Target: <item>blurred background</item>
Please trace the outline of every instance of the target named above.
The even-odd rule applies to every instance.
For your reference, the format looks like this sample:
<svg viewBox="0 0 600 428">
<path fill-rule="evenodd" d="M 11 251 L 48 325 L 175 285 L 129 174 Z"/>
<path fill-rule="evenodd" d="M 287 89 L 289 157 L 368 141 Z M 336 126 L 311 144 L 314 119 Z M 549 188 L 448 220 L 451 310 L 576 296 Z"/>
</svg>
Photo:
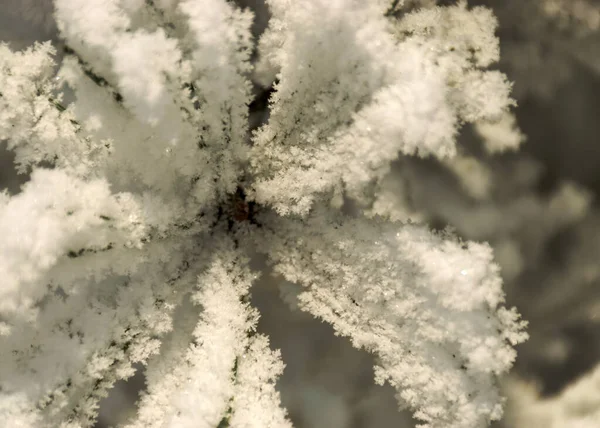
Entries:
<svg viewBox="0 0 600 428">
<path fill-rule="evenodd" d="M 407 158 L 398 159 L 390 175 L 378 190 L 388 203 L 375 204 L 373 212 L 397 219 L 424 221 L 438 229 L 451 225 L 465 239 L 491 242 L 503 275 L 508 304 L 516 306 L 529 324 L 530 340 L 519 347 L 515 368 L 501 384 L 508 399 L 505 419 L 494 426 L 505 428 L 554 427 L 600 427 L 600 334 L 600 212 L 600 2 L 589 0 L 486 0 L 468 2 L 492 7 L 498 18 L 502 61 L 497 65 L 514 83 L 513 95 L 518 104 L 508 121 L 515 120 L 515 134 L 524 140 L 519 151 L 494 151 L 493 140 L 510 137 L 484 127 L 464 127 L 460 137 L 461 151 L 456 159 L 446 162 Z M 259 329 L 270 336 L 272 347 L 280 348 L 287 367 L 279 383 L 283 403 L 297 428 L 413 427 L 415 423 L 407 412 L 398 411 L 392 387 L 374 385 L 371 355 L 354 349 L 346 339 L 335 337 L 330 327 L 295 309 L 296 286 L 266 272 L 252 290 L 252 301 L 262 312 Z M 0 0 L 0 38 L 19 50 L 38 40 L 52 40 L 59 45 L 50 0 Z M 109 427 L 136 410 L 134 405 L 143 382 L 142 369 L 131 380 L 118 384 L 109 397 L 102 402 L 98 427 Z M 15 175 L 11 154 L 0 144 L 0 185 L 15 194 L 27 177 Z M 261 0 L 238 0 L 239 4 L 256 10 L 254 32 L 257 37 L 268 22 L 268 11 Z M 264 105 L 251 114 L 255 125 L 265 119 Z M 433 5 L 435 0 L 412 0 L 413 5 Z M 265 262 L 256 256 L 255 267 L 261 270 Z M 269 91 L 256 84 L 257 95 Z"/>
</svg>

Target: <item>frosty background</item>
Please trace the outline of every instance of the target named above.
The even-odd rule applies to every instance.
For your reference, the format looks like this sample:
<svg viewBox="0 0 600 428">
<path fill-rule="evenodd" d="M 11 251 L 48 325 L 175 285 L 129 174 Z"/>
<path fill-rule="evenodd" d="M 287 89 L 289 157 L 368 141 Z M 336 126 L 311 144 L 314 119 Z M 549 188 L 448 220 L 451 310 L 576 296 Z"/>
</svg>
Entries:
<svg viewBox="0 0 600 428">
<path fill-rule="evenodd" d="M 412 210 L 404 215 L 423 220 L 440 229 L 450 223 L 466 239 L 491 242 L 501 266 L 509 305 L 516 305 L 529 324 L 530 340 L 519 347 L 516 365 L 502 387 L 509 398 L 505 419 L 496 425 L 508 428 L 587 426 L 600 426 L 600 375 L 594 372 L 600 361 L 598 325 L 600 318 L 600 220 L 597 203 L 600 186 L 600 121 L 600 3 L 589 0 L 490 0 L 478 2 L 492 8 L 500 20 L 501 68 L 515 84 L 513 96 L 517 99 L 516 120 L 526 140 L 519 152 L 491 155 L 482 150 L 478 132 L 469 127 L 462 129 L 463 146 L 467 148 L 455 161 L 444 164 L 433 160 L 403 159 L 386 186 L 404 207 L 408 199 Z M 391 388 L 374 385 L 371 356 L 352 348 L 347 340 L 333 336 L 332 328 L 293 308 L 293 299 L 286 304 L 285 294 L 294 295 L 294 285 L 275 287 L 284 280 L 264 275 L 252 291 L 252 302 L 261 310 L 260 330 L 270 335 L 272 347 L 281 349 L 286 369 L 279 383 L 283 402 L 297 428 L 413 427 L 410 415 L 399 413 Z M 0 40 L 11 41 L 11 48 L 24 48 L 36 40 L 56 40 L 50 5 L 46 0 L 0 0 Z M 107 427 L 131 413 L 143 378 L 139 374 L 126 383 L 121 383 L 103 403 L 98 427 Z M 0 183 L 16 193 L 24 179 L 13 172 L 11 154 L 1 153 Z M 238 1 L 256 10 L 255 35 L 260 34 L 268 19 L 267 10 L 259 0 Z M 256 123 L 263 121 L 264 105 L 251 112 Z M 267 91 L 256 84 L 256 92 Z M 381 205 L 380 212 L 392 209 Z"/>
</svg>

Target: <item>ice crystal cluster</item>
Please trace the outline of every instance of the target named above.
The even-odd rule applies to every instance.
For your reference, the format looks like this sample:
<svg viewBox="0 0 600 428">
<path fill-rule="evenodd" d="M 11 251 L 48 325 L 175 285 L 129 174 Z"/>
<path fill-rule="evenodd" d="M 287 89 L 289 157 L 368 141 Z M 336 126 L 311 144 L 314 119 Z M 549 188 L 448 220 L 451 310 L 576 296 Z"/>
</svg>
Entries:
<svg viewBox="0 0 600 428">
<path fill-rule="evenodd" d="M 423 428 L 475 428 L 501 417 L 503 400 L 497 388 L 498 377 L 509 370 L 516 356 L 513 346 L 527 338 L 516 310 L 505 307 L 499 270 L 487 243 L 462 241 L 450 231 L 434 231 L 426 225 L 376 214 L 373 206 L 386 203 L 382 183 L 397 157 L 430 157 L 449 162 L 461 153 L 455 142 L 461 125 L 472 123 L 481 128 L 496 151 L 515 148 L 520 138 L 509 113 L 511 85 L 502 73 L 487 68 L 500 59 L 492 11 L 460 3 L 439 8 L 430 2 L 370 0 L 269 0 L 270 22 L 256 44 L 251 32 L 253 13 L 225 0 L 54 0 L 55 18 L 62 39 L 60 67 L 55 63 L 56 49 L 46 42 L 17 53 L 0 44 L 0 137 L 15 154 L 16 168 L 31 176 L 18 195 L 0 195 L 0 420 L 14 427 L 90 427 L 97 417 L 98 403 L 118 380 L 132 376 L 139 362 L 145 366 L 147 386 L 127 427 L 291 427 L 274 384 L 285 366 L 265 336 L 256 332 L 258 313 L 251 305 L 250 289 L 257 276 L 248 263 L 254 253 L 266 255 L 273 273 L 302 286 L 297 307 L 331 324 L 337 333 L 376 356 L 375 381 L 395 386 L 399 405 L 410 409 Z M 250 126 L 249 112 L 257 101 L 252 81 L 271 86 L 267 117 L 259 127 Z"/>
</svg>

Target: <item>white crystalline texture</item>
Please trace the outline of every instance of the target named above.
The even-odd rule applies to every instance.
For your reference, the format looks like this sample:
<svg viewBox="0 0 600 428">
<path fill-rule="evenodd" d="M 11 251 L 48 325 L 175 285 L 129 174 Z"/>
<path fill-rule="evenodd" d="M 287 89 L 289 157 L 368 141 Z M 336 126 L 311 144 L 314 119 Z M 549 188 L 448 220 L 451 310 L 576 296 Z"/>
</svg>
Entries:
<svg viewBox="0 0 600 428">
<path fill-rule="evenodd" d="M 70 255 L 86 251 L 102 250 L 110 246 L 139 246 L 144 231 L 140 224 L 136 225 L 135 220 L 139 215 L 134 204 L 128 207 L 117 196 L 111 195 L 105 181 L 82 182 L 60 170 L 39 170 L 35 171 L 21 194 L 12 198 L 0 207 L 0 234 L 3 238 L 0 243 L 2 286 L 0 290 L 0 313 L 4 316 L 17 316 L 37 303 L 48 290 L 43 278 L 52 267 Z M 107 228 L 108 222 L 113 227 Z"/>
<path fill-rule="evenodd" d="M 494 386 L 497 377 L 510 368 L 516 355 L 512 345 L 522 342 L 527 337 L 514 309 L 509 310 L 502 306 L 504 298 L 497 266 L 493 263 L 491 249 L 485 244 L 461 243 L 450 236 L 436 235 L 422 226 L 386 224 L 380 221 L 348 220 L 318 211 L 305 221 L 268 219 L 273 231 L 267 238 L 269 252 L 277 271 L 290 281 L 301 283 L 307 288 L 299 297 L 303 309 L 331 323 L 339 334 L 349 337 L 355 346 L 366 349 L 376 354 L 379 360 L 376 376 L 380 382 L 387 380 L 398 389 L 399 399 L 415 410 L 415 416 L 426 423 L 423 427 L 449 427 L 464 428 L 480 426 L 501 416 L 500 398 Z"/>
<path fill-rule="evenodd" d="M 463 122 L 475 122 L 490 153 L 516 148 L 522 139 L 509 112 L 511 85 L 503 74 L 488 69 L 499 57 L 495 18 L 487 8 L 467 8 L 466 3 L 436 8 L 431 0 L 266 0 L 272 16 L 256 47 L 252 35 L 253 13 L 227 0 L 54 0 L 55 16 L 63 50 L 59 56 L 48 42 L 17 53 L 0 43 L 0 138 L 16 156 L 16 167 L 30 177 L 19 194 L 0 193 L 0 422 L 23 428 L 85 428 L 96 424 L 99 403 L 117 381 L 131 377 L 140 363 L 145 365 L 146 387 L 134 414 L 120 426 L 131 428 L 291 428 L 275 384 L 285 367 L 278 350 L 271 350 L 268 337 L 256 333 L 258 312 L 250 303 L 250 287 L 256 276 L 249 268 L 249 255 L 265 253 L 277 272 L 304 289 L 291 299 L 302 309 L 328 322 L 356 346 L 376 355 L 376 380 L 396 387 L 398 399 L 427 428 L 480 428 L 501 416 L 503 401 L 495 384 L 510 367 L 516 355 L 513 346 L 527 338 L 517 312 L 503 306 L 502 282 L 489 246 L 430 231 L 425 225 L 386 222 L 363 214 L 395 209 L 397 198 L 422 188 L 407 182 L 385 186 L 393 162 L 411 155 L 444 162 L 473 198 L 484 199 L 490 192 L 486 166 L 465 155 L 455 140 Z M 552 219 L 582 216 L 590 198 L 569 186 L 550 202 Z M 266 110 L 253 101 L 252 79 L 274 87 Z M 249 133 L 250 112 L 266 119 L 253 133 Z M 407 220 L 413 213 L 408 205 L 396 218 Z M 416 180 L 428 195 L 426 176 Z M 387 188 L 377 197 L 373 188 Z"/>
</svg>

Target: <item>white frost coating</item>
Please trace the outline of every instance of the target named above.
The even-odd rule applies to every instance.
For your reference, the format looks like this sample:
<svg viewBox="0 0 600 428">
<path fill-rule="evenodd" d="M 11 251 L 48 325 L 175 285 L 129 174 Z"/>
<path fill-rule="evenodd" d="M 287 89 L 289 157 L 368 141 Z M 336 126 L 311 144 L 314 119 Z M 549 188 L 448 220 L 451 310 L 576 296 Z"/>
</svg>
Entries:
<svg viewBox="0 0 600 428">
<path fill-rule="evenodd" d="M 246 293 L 251 281 L 251 273 L 240 269 L 228 272 L 233 267 L 231 261 L 217 260 L 199 280 L 203 287 L 194 297 L 195 302 L 203 307 L 200 321 L 193 333 L 195 342 L 187 353 L 185 361 L 189 368 L 183 372 L 186 380 L 170 393 L 173 406 L 173 411 L 164 426 L 171 428 L 211 428 L 217 425 L 227 411 L 228 401 L 233 395 L 232 373 L 236 359 L 241 355 L 246 343 L 246 331 L 253 328 L 256 321 L 256 313 L 245 304 L 240 302 L 240 298 Z"/>
<path fill-rule="evenodd" d="M 13 52 L 4 44 L 0 43 L 0 140 L 8 140 L 8 148 L 15 151 L 17 168 L 20 173 L 26 172 L 28 166 L 44 161 L 55 162 L 57 166 L 66 169 L 80 176 L 94 174 L 94 167 L 101 165 L 107 156 L 109 143 L 105 141 L 94 141 L 81 134 L 79 126 L 73 121 L 74 117 L 71 110 L 60 111 L 61 96 L 55 94 L 58 84 L 57 80 L 52 78 L 55 66 L 53 59 L 56 50 L 49 43 L 37 44 L 22 52 Z"/>
<path fill-rule="evenodd" d="M 382 15 L 383 5 L 376 2 L 361 2 L 348 0 L 326 1 L 313 0 L 301 3 L 275 0 L 268 2 L 273 15 L 271 28 L 261 38 L 262 54 L 272 67 L 280 69 L 277 90 L 273 96 L 269 122 L 255 134 L 251 161 L 257 178 L 255 186 L 257 201 L 273 205 L 280 213 L 306 213 L 317 193 L 324 192 L 339 184 L 339 173 L 330 171 L 341 163 L 335 157 L 335 134 L 344 131 L 352 121 L 356 111 L 369 102 L 376 92 L 394 81 L 393 66 L 402 60 L 395 49 L 392 35 L 386 31 L 387 23 Z"/>
<path fill-rule="evenodd" d="M 204 130 L 201 140 L 220 162 L 215 167 L 225 192 L 234 192 L 240 172 L 239 162 L 245 162 L 248 155 L 247 139 L 248 107 L 251 87 L 246 75 L 251 69 L 249 60 L 252 47 L 252 39 L 250 29 L 253 17 L 251 12 L 238 10 L 231 4 L 221 0 L 211 0 L 206 2 L 184 1 L 179 4 L 178 8 L 184 15 L 190 30 L 188 42 L 191 46 L 190 72 L 194 87 L 192 96 L 200 105 L 200 113 L 197 118 L 197 126 Z"/>
<path fill-rule="evenodd" d="M 452 7 L 427 9 L 407 14 L 392 25 L 381 14 L 384 3 L 343 0 L 328 2 L 313 0 L 297 4 L 279 0 L 270 0 L 275 30 L 267 30 L 261 40 L 262 61 L 259 65 L 259 75 L 268 74 L 270 68 L 279 70 L 269 123 L 256 132 L 251 160 L 257 179 L 254 190 L 256 201 L 273 206 L 280 214 L 307 214 L 314 201 L 338 194 L 343 186 L 353 197 L 360 199 L 361 190 L 387 173 L 391 162 L 400 154 L 445 158 L 456 153 L 455 138 L 460 122 L 499 118 L 513 102 L 509 96 L 511 86 L 501 72 L 480 70 L 498 60 L 498 42 L 494 35 L 496 20 L 486 8 L 467 10 L 464 3 Z M 318 25 L 329 30 L 314 30 Z"/>
<path fill-rule="evenodd" d="M 192 300 L 202 308 L 200 320 L 189 336 L 184 325 L 180 325 L 159 355 L 150 365 L 148 373 L 148 392 L 141 400 L 137 418 L 127 428 L 167 427 L 172 428 L 215 428 L 223 418 L 232 418 L 231 427 L 291 427 L 285 416 L 285 411 L 279 408 L 279 397 L 270 383 L 284 369 L 278 354 L 269 350 L 266 338 L 259 336 L 249 339 L 247 334 L 255 329 L 258 313 L 246 303 L 242 301 L 255 275 L 245 267 L 247 261 L 231 250 L 224 250 L 215 257 L 206 272 L 199 277 L 197 290 Z M 183 324 L 189 324 L 191 320 L 189 314 Z M 265 424 L 256 424 L 263 419 Z"/>
<path fill-rule="evenodd" d="M 135 204 L 110 193 L 108 184 L 102 180 L 84 182 L 66 174 L 61 170 L 35 170 L 22 193 L 8 200 L 0 209 L 0 266 L 0 275 L 2 282 L 0 289 L 0 314 L 4 316 L 14 316 L 29 309 L 49 291 L 43 279 L 50 269 L 69 254 L 81 255 L 80 252 L 101 250 L 109 246 L 139 247 L 144 233 Z"/>
<path fill-rule="evenodd" d="M 126 103 L 130 104 L 134 113 L 139 117 L 144 119 L 151 124 L 156 124 L 163 115 L 167 105 L 171 100 L 167 94 L 164 80 L 164 75 L 174 75 L 178 69 L 181 55 L 177 48 L 176 40 L 168 40 L 163 31 L 159 30 L 154 33 L 146 33 L 140 32 L 131 36 L 127 43 L 119 42 L 112 52 L 114 64 L 114 72 L 119 76 L 118 84 Z"/>
<path fill-rule="evenodd" d="M 378 356 L 377 381 L 389 380 L 398 390 L 400 400 L 431 428 L 473 428 L 499 416 L 501 401 L 494 380 L 513 363 L 513 345 L 525 337 L 517 314 L 502 307 L 501 286 L 489 247 L 431 233 L 424 227 L 361 218 L 360 205 L 377 197 L 372 192 L 398 154 L 446 158 L 456 153 L 454 137 L 463 121 L 496 121 L 510 103 L 509 85 L 501 74 L 482 70 L 498 58 L 495 21 L 488 10 L 460 5 L 434 9 L 430 0 L 409 1 L 406 7 L 428 6 L 416 12 L 384 16 L 389 7 L 403 5 L 389 0 L 270 0 L 273 18 L 260 42 L 259 76 L 278 79 L 267 110 L 262 105 L 266 91 L 253 98 L 249 75 L 253 68 L 252 14 L 225 0 L 55 0 L 57 21 L 66 49 L 56 77 L 48 43 L 18 54 L 0 45 L 0 136 L 15 153 L 20 171 L 33 170 L 31 180 L 18 196 L 0 195 L 0 271 L 0 414 L 16 426 L 42 428 L 86 428 L 95 425 L 99 401 L 117 381 L 132 376 L 136 365 L 163 351 L 148 365 L 148 387 L 130 427 L 290 427 L 273 384 L 284 367 L 264 336 L 254 335 L 257 313 L 247 304 L 251 275 L 245 255 L 259 251 L 269 255 L 283 275 L 307 287 L 299 299 L 303 308 L 333 324 L 337 331 Z M 587 210 L 589 200 L 568 189 L 550 204 L 552 213 L 573 204 L 572 218 Z M 412 183 L 404 182 L 402 193 L 432 197 L 429 175 L 421 174 Z M 248 135 L 249 111 L 271 117 L 253 136 Z M 455 160 L 473 194 L 485 194 L 486 188 L 469 185 L 469 163 Z M 353 199 L 357 218 L 343 217 L 335 209 Z M 67 107 L 58 93 L 66 84 L 76 99 Z M 279 217 L 271 208 L 282 214 L 302 214 L 307 218 Z M 394 208 L 390 198 L 380 206 Z"/>
<path fill-rule="evenodd" d="M 66 61 L 63 67 L 64 76 L 76 90 L 79 100 L 76 111 L 78 118 L 99 137 L 113 139 L 115 156 L 120 161 L 110 166 L 123 181 L 130 181 L 132 172 L 153 188 L 159 187 L 169 195 L 175 187 L 195 202 L 193 207 L 209 205 L 235 191 L 241 170 L 240 165 L 247 157 L 247 106 L 250 101 L 250 84 L 246 75 L 251 68 L 249 61 L 252 45 L 250 27 L 253 14 L 238 10 L 225 1 L 216 0 L 209 3 L 183 2 L 168 5 L 149 3 L 137 12 L 135 3 L 126 7 L 117 2 L 108 3 L 102 25 L 112 25 L 113 30 L 110 36 L 98 38 L 83 14 L 73 13 L 73 3 L 57 3 L 61 31 L 69 45 L 77 49 L 77 58 Z M 162 13 L 167 13 L 170 25 L 175 25 L 181 30 L 136 28 L 146 20 L 146 25 L 153 28 L 165 18 Z M 108 86 L 100 87 L 84 73 L 90 70 L 107 80 Z M 99 3 L 92 2 L 88 7 L 100 7 Z M 102 98 L 102 105 L 95 102 L 98 97 Z"/>
<path fill-rule="evenodd" d="M 117 43 L 119 36 L 130 26 L 130 20 L 121 8 L 118 0 L 92 0 L 88 1 L 78 0 L 55 0 L 56 17 L 59 28 L 67 39 L 78 40 L 83 40 L 93 48 L 105 47 L 108 43 Z"/>
<path fill-rule="evenodd" d="M 236 377 L 236 391 L 232 404 L 232 414 L 229 423 L 232 428 L 292 428 L 291 422 L 287 419 L 285 410 L 280 407 L 280 398 L 274 384 L 278 376 L 282 373 L 284 368 L 279 351 L 270 351 L 268 337 L 262 335 L 257 335 L 251 338 L 247 351 L 240 357 Z"/>
<path fill-rule="evenodd" d="M 407 43 L 399 50 L 403 63 L 397 66 L 402 77 L 399 83 L 388 86 L 375 93 L 372 102 L 352 117 L 353 125 L 342 129 L 326 139 L 326 143 L 321 150 L 308 150 L 309 155 L 298 149 L 295 153 L 299 156 L 286 159 L 290 164 L 287 168 L 282 168 L 272 180 L 258 182 L 257 197 L 259 201 L 272 201 L 275 208 L 280 212 L 306 213 L 314 199 L 313 193 L 327 191 L 333 184 L 343 182 L 349 192 L 359 192 L 370 180 L 383 177 L 388 171 L 390 162 L 398 156 L 398 152 L 408 155 L 417 154 L 424 156 L 432 154 L 441 157 L 454 155 L 455 118 L 445 102 L 445 88 L 443 82 L 428 66 L 428 60 L 416 46 Z M 308 143 L 319 144 L 318 132 L 314 130 L 313 135 L 307 135 Z"/>
<path fill-rule="evenodd" d="M 42 421 L 42 419 L 38 412 L 31 410 L 31 403 L 28 399 L 25 394 L 16 394 L 7 399 L 3 397 L 0 397 L 0 420 L 7 421 L 11 421 L 13 427 L 18 428 L 45 428 L 46 426 Z"/>
<path fill-rule="evenodd" d="M 56 15 L 58 26 L 63 36 L 73 47 L 81 50 L 83 59 L 89 62 L 94 71 L 106 75 L 109 82 L 114 82 L 122 93 L 125 103 L 129 106 L 139 119 L 155 126 L 163 116 L 168 115 L 169 105 L 173 100 L 168 87 L 167 76 L 172 76 L 183 69 L 180 60 L 180 54 L 175 40 L 168 40 L 163 30 L 131 32 L 132 23 L 128 13 L 133 12 L 131 5 L 126 9 L 116 0 L 56 0 Z"/>
<path fill-rule="evenodd" d="M 379 360 L 375 375 L 379 382 L 388 381 L 397 388 L 400 402 L 408 404 L 427 428 L 470 428 L 482 426 L 500 417 L 502 400 L 494 387 L 498 376 L 510 368 L 516 355 L 512 345 L 527 339 L 517 313 L 501 306 L 504 300 L 501 283 L 489 246 L 470 242 L 463 244 L 448 236 L 437 236 L 422 226 L 394 224 L 343 218 L 319 208 L 304 221 L 270 217 L 266 220 L 272 229 L 263 238 L 276 270 L 288 280 L 302 284 L 307 288 L 299 297 L 303 309 L 331 323 L 339 334 L 350 337 L 355 346 L 375 353 Z"/>
</svg>

